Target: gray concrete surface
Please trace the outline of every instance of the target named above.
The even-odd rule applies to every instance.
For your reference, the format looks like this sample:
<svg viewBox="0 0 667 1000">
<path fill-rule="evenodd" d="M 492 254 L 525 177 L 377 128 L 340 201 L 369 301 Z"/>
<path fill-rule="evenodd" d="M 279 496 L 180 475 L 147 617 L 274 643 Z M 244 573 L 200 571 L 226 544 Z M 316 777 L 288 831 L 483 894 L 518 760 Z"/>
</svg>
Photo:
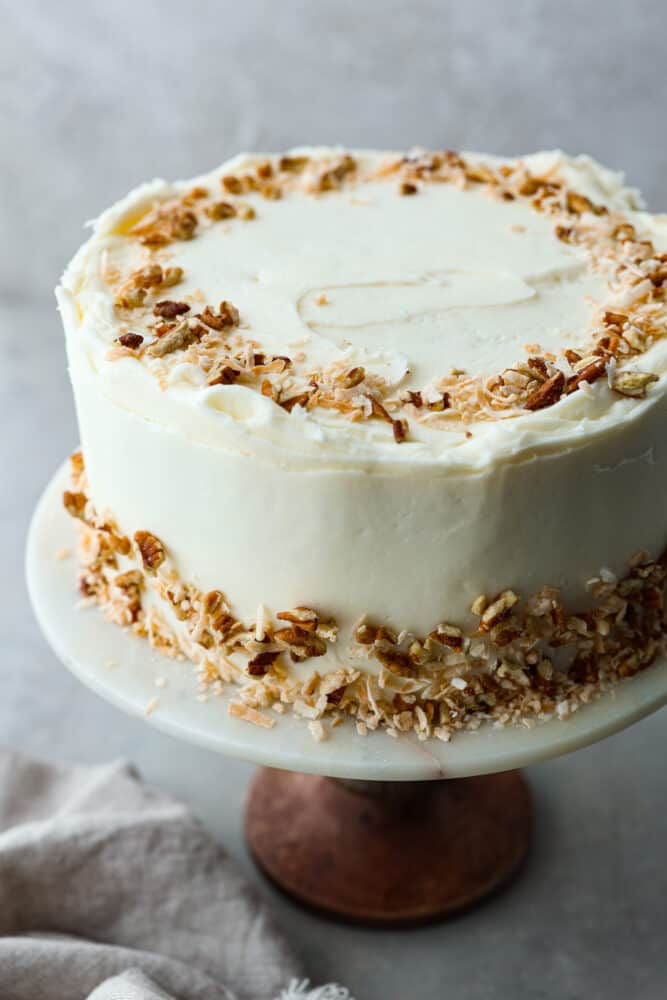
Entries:
<svg viewBox="0 0 667 1000">
<path fill-rule="evenodd" d="M 184 176 L 210 166 L 242 147 L 273 149 L 305 141 L 402 147 L 416 143 L 512 152 L 559 144 L 571 151 L 586 150 L 627 172 L 655 209 L 667 207 L 664 42 L 667 19 L 663 0 L 468 2 L 323 2 L 163 3 L 119 0 L 113 4 L 9 0 L 0 3 L 0 545 L 4 567 L 0 587 L 1 661 L 0 740 L 33 753 L 65 760 L 98 761 L 122 754 L 137 763 L 147 778 L 188 802 L 256 880 L 241 839 L 240 809 L 251 767 L 178 744 L 96 700 L 59 666 L 39 635 L 27 602 L 22 572 L 24 536 L 32 507 L 47 476 L 77 439 L 52 288 L 60 270 L 81 239 L 81 223 L 137 182 L 154 175 Z M 654 1000 L 667 995 L 666 902 L 665 716 L 663 712 L 599 746 L 530 770 L 537 815 L 534 848 L 526 869 L 509 890 L 466 916 L 441 926 L 413 932 L 378 933 L 337 926 L 301 912 L 261 883 L 316 980 L 339 978 L 361 999 L 460 997 L 472 1000 L 624 1000 L 631 994 Z"/>
</svg>

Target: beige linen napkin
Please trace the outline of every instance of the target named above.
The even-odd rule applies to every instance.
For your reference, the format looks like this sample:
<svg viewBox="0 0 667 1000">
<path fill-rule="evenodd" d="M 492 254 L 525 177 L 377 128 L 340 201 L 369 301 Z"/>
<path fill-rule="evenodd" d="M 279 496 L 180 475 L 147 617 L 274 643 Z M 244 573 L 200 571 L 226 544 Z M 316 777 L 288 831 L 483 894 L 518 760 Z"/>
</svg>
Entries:
<svg viewBox="0 0 667 1000">
<path fill-rule="evenodd" d="M 332 985 L 309 994 L 298 963 L 263 905 L 223 850 L 184 807 L 143 784 L 130 766 L 121 762 L 95 767 L 63 767 L 34 761 L 0 749 L 0 997 L 5 1000 L 268 1000 L 277 996 L 346 1000 L 348 992 Z"/>
</svg>

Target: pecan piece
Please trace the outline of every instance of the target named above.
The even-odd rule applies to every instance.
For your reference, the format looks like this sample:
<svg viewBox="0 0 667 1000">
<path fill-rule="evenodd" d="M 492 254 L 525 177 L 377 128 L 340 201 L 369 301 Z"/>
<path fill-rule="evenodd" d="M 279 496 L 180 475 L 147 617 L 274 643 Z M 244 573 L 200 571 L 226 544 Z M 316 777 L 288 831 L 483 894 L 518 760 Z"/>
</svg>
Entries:
<svg viewBox="0 0 667 1000">
<path fill-rule="evenodd" d="M 84 462 L 83 453 L 79 450 L 70 454 L 70 466 L 73 476 L 78 476 L 82 474 L 84 470 Z"/>
<path fill-rule="evenodd" d="M 128 332 L 118 337 L 118 343 L 127 348 L 133 350 L 137 350 L 142 344 L 145 338 L 141 335 L 136 333 Z"/>
<path fill-rule="evenodd" d="M 353 388 L 363 382 L 366 376 L 366 372 L 364 366 L 357 366 L 349 370 L 339 377 L 338 381 L 339 381 L 342 388 L 349 389 Z"/>
<path fill-rule="evenodd" d="M 565 375 L 560 371 L 558 371 L 530 394 L 524 404 L 524 408 L 528 410 L 533 411 L 549 406 L 556 402 L 561 397 L 565 384 Z"/>
<path fill-rule="evenodd" d="M 392 428 L 395 441 L 400 444 L 406 440 L 408 428 L 408 424 L 406 420 L 402 419 L 394 419 L 392 422 Z"/>
<path fill-rule="evenodd" d="M 567 193 L 566 202 L 568 212 L 578 215 L 588 211 L 593 211 L 594 207 L 593 204 L 589 198 L 577 192 L 571 191 Z"/>
<path fill-rule="evenodd" d="M 373 654 L 383 666 L 390 672 L 400 676 L 414 676 L 414 666 L 407 654 L 405 654 L 397 650 L 392 650 L 376 649 Z"/>
<path fill-rule="evenodd" d="M 162 300 L 155 303 L 153 310 L 154 315 L 166 319 L 173 319 L 189 311 L 190 307 L 187 303 L 168 300 Z"/>
<path fill-rule="evenodd" d="M 186 240 L 192 239 L 197 225 L 197 217 L 192 211 L 188 210 L 174 212 L 170 219 L 170 232 L 173 239 Z"/>
<path fill-rule="evenodd" d="M 280 401 L 279 405 L 288 412 L 291 413 L 294 407 L 298 405 L 305 408 L 310 400 L 311 393 L 307 391 L 302 393 L 301 393 Z"/>
<path fill-rule="evenodd" d="M 423 398 L 420 391 L 406 390 L 401 396 L 401 401 L 412 405 L 416 408 L 421 408 L 423 405 Z"/>
<path fill-rule="evenodd" d="M 231 303 L 225 300 L 224 300 L 219 303 L 218 312 L 225 327 L 235 327 L 239 325 L 240 317 L 238 309 Z"/>
<path fill-rule="evenodd" d="M 582 382 L 593 383 L 606 374 L 606 361 L 603 357 L 586 365 L 569 380 L 567 386 L 567 392 L 570 393 L 576 390 Z"/>
<path fill-rule="evenodd" d="M 224 190 L 232 194 L 241 194 L 243 190 L 243 184 L 240 178 L 233 175 L 227 175 L 222 177 L 221 182 Z"/>
<path fill-rule="evenodd" d="M 603 317 L 603 322 L 605 326 L 616 327 L 622 329 L 628 318 L 626 314 L 612 311 L 606 310 Z"/>
<path fill-rule="evenodd" d="M 115 299 L 115 304 L 117 308 L 131 309 L 140 308 L 144 303 L 147 293 L 144 287 L 132 287 L 123 292 L 118 294 Z"/>
<path fill-rule="evenodd" d="M 240 319 L 238 310 L 228 301 L 221 302 L 217 314 L 208 304 L 197 318 L 209 327 L 218 331 L 228 328 L 238 326 Z"/>
<path fill-rule="evenodd" d="M 75 518 L 85 521 L 84 515 L 87 499 L 84 493 L 78 492 L 65 491 L 63 494 L 63 504 L 68 513 Z"/>
<path fill-rule="evenodd" d="M 223 385 L 230 385 L 237 381 L 241 373 L 240 370 L 225 362 L 221 362 L 211 373 L 212 377 L 208 381 L 208 386 Z"/>
<path fill-rule="evenodd" d="M 135 287 L 147 289 L 153 287 L 159 286 L 163 280 L 163 271 L 161 266 L 157 264 L 153 264 L 145 267 L 134 273 L 133 280 Z"/>
<path fill-rule="evenodd" d="M 440 624 L 436 629 L 429 634 L 429 638 L 449 647 L 455 651 L 460 651 L 463 649 L 464 641 L 462 630 L 455 626 L 444 624 Z"/>
<path fill-rule="evenodd" d="M 276 660 L 280 655 L 280 651 L 264 651 L 259 653 L 247 663 L 247 673 L 252 676 L 264 676 L 268 671 Z"/>
<path fill-rule="evenodd" d="M 139 549 L 143 564 L 145 569 L 154 570 L 158 568 L 165 561 L 166 554 L 163 542 L 149 531 L 139 531 L 135 532 L 134 539 Z"/>
<path fill-rule="evenodd" d="M 225 201 L 220 201 L 212 204 L 206 209 L 206 213 L 212 220 L 217 221 L 229 218 L 235 217 L 237 213 L 237 209 L 232 203 Z"/>
<path fill-rule="evenodd" d="M 205 330 L 203 326 L 195 327 L 191 327 L 187 320 L 173 329 L 160 339 L 153 342 L 148 349 L 148 353 L 155 357 L 161 357 L 174 351 L 182 349 L 199 339 Z"/>
<path fill-rule="evenodd" d="M 509 589 L 504 591 L 494 599 L 484 611 L 481 616 L 479 628 L 480 632 L 487 632 L 510 614 L 513 608 L 518 602 L 518 595 L 513 591 Z"/>
<path fill-rule="evenodd" d="M 366 395 L 366 397 L 371 403 L 371 416 L 383 420 L 393 425 L 393 419 L 381 402 L 376 398 L 370 395 Z"/>
<path fill-rule="evenodd" d="M 309 608 L 305 607 L 298 607 L 291 611 L 284 611 L 276 614 L 277 619 L 283 621 L 287 621 L 308 632 L 313 632 L 317 629 L 318 623 L 318 616 L 316 612 Z"/>
<path fill-rule="evenodd" d="M 294 173 L 301 173 L 310 159 L 306 156 L 293 156 L 285 155 L 280 158 L 279 165 L 279 170 L 283 172 Z"/>
<path fill-rule="evenodd" d="M 450 394 L 444 391 L 439 398 L 426 403 L 426 408 L 432 412 L 442 412 L 448 409 L 450 405 Z"/>
</svg>

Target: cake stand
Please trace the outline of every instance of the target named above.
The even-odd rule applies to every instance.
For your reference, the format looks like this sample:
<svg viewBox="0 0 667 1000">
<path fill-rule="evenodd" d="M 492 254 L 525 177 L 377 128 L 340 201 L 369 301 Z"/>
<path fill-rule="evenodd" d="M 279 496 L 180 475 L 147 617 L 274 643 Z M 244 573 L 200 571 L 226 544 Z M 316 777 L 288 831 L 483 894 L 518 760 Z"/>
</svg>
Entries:
<svg viewBox="0 0 667 1000">
<path fill-rule="evenodd" d="M 263 764 L 252 783 L 246 807 L 245 828 L 250 851 L 268 876 L 281 888 L 306 905 L 343 919 L 377 925 L 413 924 L 442 917 L 478 901 L 508 880 L 521 864 L 530 840 L 531 812 L 528 790 L 517 768 L 579 749 L 616 732 L 667 704 L 667 659 L 661 660 L 577 712 L 568 721 L 550 721 L 531 728 L 482 726 L 478 731 L 458 734 L 451 743 L 407 737 L 391 738 L 381 730 L 363 737 L 348 723 L 331 732 L 329 739 L 316 743 L 304 721 L 279 715 L 270 731 L 228 716 L 227 706 L 238 694 L 230 685 L 222 695 L 202 700 L 191 664 L 168 658 L 149 647 L 147 641 L 103 620 L 98 610 L 77 608 L 74 561 L 62 555 L 75 547 L 75 528 L 60 501 L 69 476 L 66 462 L 52 478 L 34 512 L 27 543 L 27 580 L 33 608 L 49 644 L 68 669 L 101 697 L 169 734 L 208 749 Z"/>
</svg>

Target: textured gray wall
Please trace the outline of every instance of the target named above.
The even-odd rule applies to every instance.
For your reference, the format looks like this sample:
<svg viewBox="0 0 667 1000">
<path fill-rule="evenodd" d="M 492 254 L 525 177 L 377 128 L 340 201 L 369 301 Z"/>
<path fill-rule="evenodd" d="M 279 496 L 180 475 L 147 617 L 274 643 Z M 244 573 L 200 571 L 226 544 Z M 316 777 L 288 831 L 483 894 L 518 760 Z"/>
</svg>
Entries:
<svg viewBox="0 0 667 1000">
<path fill-rule="evenodd" d="M 188 176 L 243 148 L 278 148 L 302 141 L 397 146 L 460 146 L 508 153 L 553 145 L 591 153 L 626 171 L 655 208 L 666 207 L 665 48 L 667 0 L 459 0 L 453 3 L 425 0 L 293 3 L 244 0 L 229 3 L 141 0 L 0 0 L 0 677 L 0 741 L 46 756 L 86 762 L 122 755 L 134 760 L 153 782 L 188 801 L 254 877 L 240 837 L 240 805 L 251 767 L 176 743 L 94 698 L 59 665 L 37 632 L 22 581 L 24 536 L 30 512 L 48 475 L 77 440 L 52 287 L 82 237 L 81 223 L 137 183 L 153 175 Z M 442 1000 L 628 1000 L 664 1000 L 667 979 L 664 762 L 667 745 L 664 712 L 595 747 L 529 770 L 538 808 L 534 850 L 520 879 L 505 893 L 459 920 L 417 932 L 384 934 L 330 925 L 296 909 L 262 885 L 315 978 L 341 978 L 360 1000 Z"/>
<path fill-rule="evenodd" d="M 3 264 L 1 290 L 13 295 L 29 287 L 31 296 L 49 296 L 57 272 L 80 239 L 80 223 L 140 181 L 160 174 L 169 178 L 197 173 L 242 149 L 275 149 L 309 141 L 406 148 L 412 144 L 470 148 L 509 153 L 556 146 L 590 153 L 625 171 L 656 207 L 665 202 L 666 143 L 665 0 L 356 0 L 194 2 L 166 0 L 107 1 L 0 0 L 0 104 L 3 196 L 0 211 L 0 241 L 17 248 Z"/>
</svg>

